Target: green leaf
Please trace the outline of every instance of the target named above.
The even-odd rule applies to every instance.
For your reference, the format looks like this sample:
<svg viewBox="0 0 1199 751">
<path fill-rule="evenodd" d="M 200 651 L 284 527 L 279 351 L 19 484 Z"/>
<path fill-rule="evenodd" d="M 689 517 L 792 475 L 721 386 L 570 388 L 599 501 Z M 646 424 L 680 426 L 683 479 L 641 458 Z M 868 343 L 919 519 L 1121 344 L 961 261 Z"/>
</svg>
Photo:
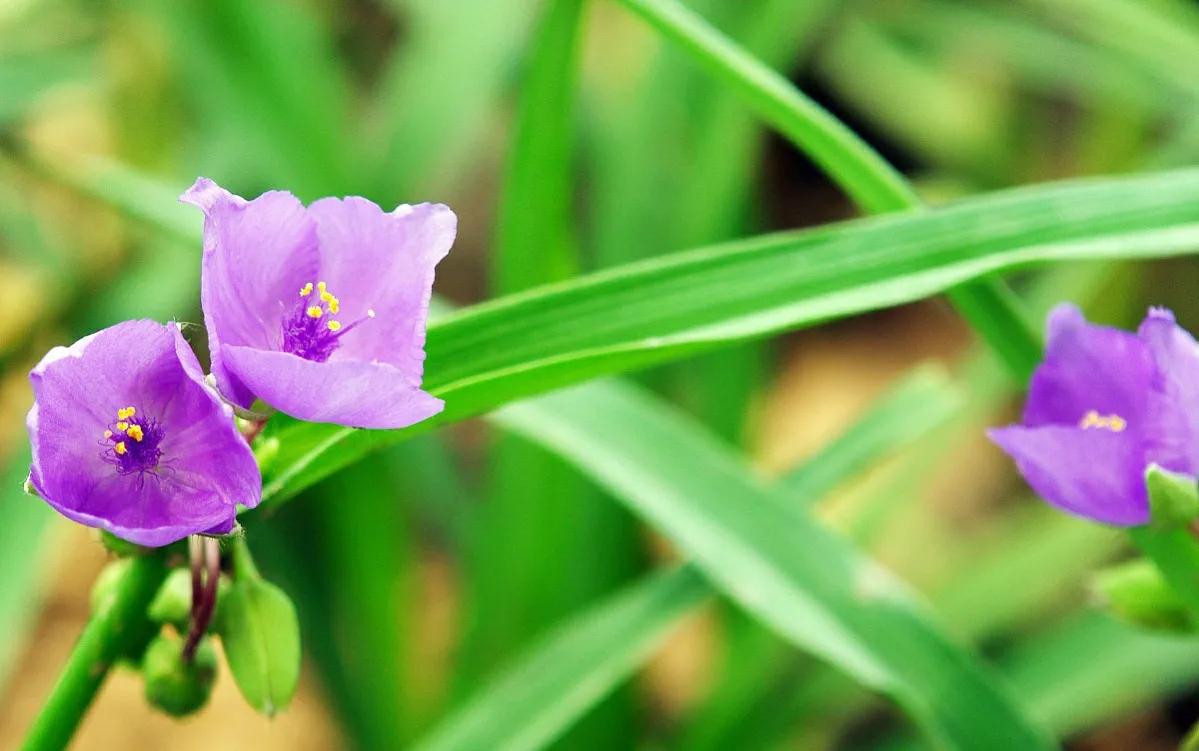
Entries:
<svg viewBox="0 0 1199 751">
<path fill-rule="evenodd" d="M 501 424 L 570 459 L 681 548 L 714 585 L 792 643 L 836 665 L 864 685 L 893 697 L 935 742 L 949 747 L 979 749 L 1049 748 L 1049 740 L 1021 714 L 1001 683 L 936 626 L 925 606 L 889 573 L 758 482 L 717 442 L 670 408 L 635 390 L 613 383 L 591 384 L 504 409 L 494 417 Z"/>
<path fill-rule="evenodd" d="M 503 292 L 513 292 L 572 276 L 576 265 L 571 232 L 572 206 L 571 163 L 574 92 L 583 0 L 554 0 L 546 5 L 536 31 L 523 84 L 513 144 L 508 159 L 497 226 L 492 287 Z"/>
<path fill-rule="evenodd" d="M 247 702 L 258 711 L 269 716 L 287 706 L 295 692 L 299 678 L 301 657 L 299 628 L 296 613 L 291 601 L 281 589 L 261 579 L 241 578 L 234 582 L 222 599 L 216 631 L 220 634 L 229 668 L 240 691 Z"/>
<path fill-rule="evenodd" d="M 653 575 L 574 617 L 538 641 L 497 679 L 452 714 L 415 746 L 422 751 L 472 751 L 476 749 L 519 751 L 544 747 L 637 667 L 665 640 L 679 620 L 707 598 L 711 592 L 694 570 L 686 567 Z"/>
<path fill-rule="evenodd" d="M 504 87 L 524 44 L 528 29 L 539 4 L 520 0 L 456 0 L 452 4 L 439 0 L 397 0 L 391 4 L 403 7 L 405 31 L 402 43 L 396 44 L 370 115 L 379 134 L 370 142 L 383 145 L 375 160 L 376 192 L 384 203 L 429 187 L 467 164 L 470 150 L 494 124 L 493 109 L 499 108 Z"/>
<path fill-rule="evenodd" d="M 945 423 L 960 409 L 964 402 L 962 392 L 953 386 L 944 368 L 929 365 L 916 369 L 874 402 L 866 413 L 860 416 L 849 429 L 833 441 L 825 445 L 799 468 L 780 481 L 780 490 L 804 503 L 814 502 L 835 488 L 836 484 L 867 468 L 888 452 L 906 444 Z"/>
<path fill-rule="evenodd" d="M 1135 629 L 1097 613 L 1083 613 L 1019 645 L 1003 661 L 1005 672 L 1019 691 L 1031 713 L 1052 728 L 1059 737 L 1067 737 L 1084 729 L 1154 704 L 1194 683 L 1199 676 L 1199 656 L 1193 635 L 1183 636 L 1158 634 Z"/>
<path fill-rule="evenodd" d="M 1199 169 L 1128 178 L 1066 182 L 991 194 L 939 209 L 854 221 L 810 230 L 759 237 L 641 262 L 473 306 L 429 325 L 425 387 L 448 402 L 446 412 L 413 428 L 414 433 L 486 411 L 508 402 L 582 380 L 643 367 L 749 339 L 928 297 L 980 276 L 1053 260 L 1150 257 L 1186 253 L 1199 245 Z M 377 446 L 403 437 L 405 432 L 357 431 L 329 426 L 305 426 L 277 433 L 284 446 L 265 482 L 268 503 L 275 504 Z"/>
<path fill-rule="evenodd" d="M 823 108 L 794 88 L 788 80 L 743 50 L 677 0 L 621 0 L 665 36 L 678 44 L 740 95 L 767 122 L 792 141 L 869 214 L 919 208 L 921 202 L 903 176 L 866 143 Z M 1041 349 L 1037 332 L 1029 326 L 1010 291 L 996 280 L 985 280 L 949 290 L 949 298 L 982 337 L 995 349 L 1018 380 L 1026 380 L 1035 366 Z"/>
</svg>

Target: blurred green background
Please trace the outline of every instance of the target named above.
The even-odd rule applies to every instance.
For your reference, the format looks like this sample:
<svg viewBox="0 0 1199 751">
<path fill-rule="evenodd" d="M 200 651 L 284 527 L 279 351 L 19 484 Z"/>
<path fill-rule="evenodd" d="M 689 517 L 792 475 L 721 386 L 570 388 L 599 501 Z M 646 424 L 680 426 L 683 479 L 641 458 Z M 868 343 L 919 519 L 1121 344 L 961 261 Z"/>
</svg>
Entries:
<svg viewBox="0 0 1199 751">
<path fill-rule="evenodd" d="M 106 2 L 10 0 L 0 3 L 0 407 L 0 459 L 0 748 L 15 746 L 86 616 L 86 589 L 105 558 L 97 541 L 19 492 L 29 460 L 21 421 L 30 401 L 25 373 L 47 348 L 132 316 L 198 322 L 199 218 L 172 200 L 199 174 L 246 196 L 281 187 L 308 201 L 326 195 L 362 194 L 386 207 L 425 200 L 449 203 L 460 216 L 460 239 L 438 273 L 436 292 L 461 305 L 648 256 L 774 229 L 815 225 L 855 215 L 851 203 L 787 142 L 767 131 L 737 97 L 614 0 L 199 0 Z M 1093 568 L 1126 555 L 1120 536 L 1049 510 L 1030 497 L 980 430 L 1011 415 L 1016 392 L 946 305 L 933 301 L 661 367 L 636 377 L 698 417 L 763 473 L 822 490 L 821 516 L 927 594 L 953 632 L 999 663 L 1029 710 L 1076 749 L 1170 748 L 1198 713 L 1199 651 L 1188 641 L 1134 632 L 1096 611 L 1086 587 Z M 181 726 L 150 713 L 129 675 L 114 680 L 85 724 L 76 748 L 399 748 L 418 737 L 550 627 L 675 555 L 625 510 L 557 458 L 476 420 L 389 448 L 325 481 L 276 514 L 247 521 L 262 569 L 297 600 L 307 657 L 300 699 L 272 723 L 244 709 L 225 675 L 212 708 Z M 1190 165 L 1199 157 L 1199 6 L 1180 0 L 692 0 L 686 4 L 835 113 L 911 178 L 929 203 L 1030 182 Z M 573 726 L 556 749 L 885 748 L 898 741 L 896 713 L 817 662 L 802 658 L 731 605 L 715 602 L 691 615 L 643 670 Z M 1147 265 L 1079 264 L 1017 279 L 1034 310 L 1071 298 L 1105 322 L 1131 323 L 1148 303 L 1174 306 L 1183 323 L 1199 324 L 1193 261 Z M 921 416 L 901 442 L 846 483 L 793 473 L 882 396 Z"/>
</svg>

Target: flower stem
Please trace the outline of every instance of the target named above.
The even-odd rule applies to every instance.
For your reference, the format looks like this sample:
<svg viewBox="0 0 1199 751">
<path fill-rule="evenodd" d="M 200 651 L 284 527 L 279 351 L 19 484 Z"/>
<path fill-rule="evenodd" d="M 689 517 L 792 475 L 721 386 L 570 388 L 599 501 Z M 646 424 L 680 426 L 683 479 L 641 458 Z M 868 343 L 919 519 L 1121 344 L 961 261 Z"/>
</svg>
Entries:
<svg viewBox="0 0 1199 751">
<path fill-rule="evenodd" d="M 220 573 L 220 551 L 219 542 L 213 538 L 194 534 L 189 540 L 189 547 L 191 551 L 192 583 L 193 596 L 190 627 L 183 649 L 183 660 L 190 663 L 196 651 L 207 630 L 215 610 Z M 205 574 L 201 585 L 201 573 Z"/>
<path fill-rule="evenodd" d="M 116 586 L 111 600 L 101 605 L 92 615 L 75 645 L 64 670 L 26 736 L 22 751 L 56 751 L 67 746 L 113 664 L 120 656 L 139 652 L 153 635 L 155 627 L 146 617 L 146 609 L 165 579 L 168 570 L 161 556 L 150 555 L 136 558 Z"/>
</svg>

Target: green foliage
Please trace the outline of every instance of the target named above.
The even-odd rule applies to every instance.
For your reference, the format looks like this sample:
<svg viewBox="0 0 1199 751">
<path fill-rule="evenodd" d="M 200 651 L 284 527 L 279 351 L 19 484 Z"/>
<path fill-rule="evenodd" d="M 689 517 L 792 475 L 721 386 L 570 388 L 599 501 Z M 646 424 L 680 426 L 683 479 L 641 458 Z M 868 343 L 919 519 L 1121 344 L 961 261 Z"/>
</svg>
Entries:
<svg viewBox="0 0 1199 751">
<path fill-rule="evenodd" d="M 383 203 L 440 199 L 459 210 L 463 237 L 439 274 L 439 293 L 487 300 L 438 315 L 429 332 L 426 386 L 447 401 L 446 414 L 402 432 L 359 431 L 274 417 L 255 448 L 265 475 L 266 508 L 244 519 L 276 589 L 242 563 L 217 618 L 235 682 L 260 711 L 284 707 L 299 679 L 300 637 L 350 747 L 383 748 L 422 738 L 422 748 L 839 748 L 849 726 L 863 747 L 1045 747 L 1040 724 L 1062 740 L 1192 689 L 1199 677 L 1193 639 L 1138 630 L 1088 610 L 1090 573 L 1123 553 L 1124 535 L 1042 509 L 1020 494 L 1008 504 L 975 443 L 1040 355 L 1034 313 L 1063 298 L 1091 303 L 1100 320 L 1125 322 L 1147 303 L 1168 303 L 1193 322 L 1194 249 L 1199 248 L 1199 171 L 1168 171 L 1199 156 L 1199 13 L 1182 0 L 848 3 L 777 0 L 393 0 L 387 3 L 135 2 L 86 13 L 74 3 L 17 3 L 0 14 L 0 264 L 11 280 L 0 357 L 14 391 L 43 349 L 133 315 L 198 322 L 199 216 L 174 200 L 198 172 L 249 195 L 278 186 L 304 197 L 359 193 Z M 761 478 L 770 423 L 825 344 L 844 335 L 892 351 L 926 346 L 951 362 L 902 379 L 797 470 Z M 112 661 L 142 652 L 159 622 L 186 625 L 190 575 L 139 557 L 112 566 L 96 585 L 94 616 L 48 709 L 59 721 L 36 723 L 29 748 L 61 747 Z M 1154 474 L 1155 523 L 1132 534 L 1162 573 L 1140 560 L 1108 571 L 1097 584 L 1114 615 L 1137 624 L 1188 629 L 1196 606 L 1192 496 Z M 18 492 L 30 458 L 20 447 L 19 404 L 1 446 L 6 493 L 0 504 L 0 680 L 30 643 L 53 523 L 45 505 Z M 202 702 L 197 683 L 179 683 L 178 642 L 156 641 L 155 670 L 158 704 L 189 712 Z M 936 306 L 865 317 L 944 294 L 989 350 L 959 365 Z M 716 672 L 671 683 L 630 680 L 668 642 Z M 926 734 L 878 722 L 878 693 L 891 698 Z M 710 600 L 701 638 L 672 639 L 682 619 Z M 670 364 L 645 376 L 660 398 L 624 383 L 584 382 Z M 661 554 L 662 537 L 685 562 L 624 581 Z M 888 343 L 897 319 L 931 326 L 931 334 Z M 486 415 L 491 433 L 440 427 Z M 841 390 L 861 388 L 853 376 L 883 363 L 863 357 Z M 842 196 L 877 218 L 847 221 Z M 959 637 L 981 645 L 995 669 L 982 665 Z M 1058 182 L 1053 179 L 1165 169 L 1161 172 Z M 782 412 L 808 436 L 808 415 Z"/>
<path fill-rule="evenodd" d="M 936 742 L 963 748 L 1049 748 L 1048 739 L 1023 719 L 1006 692 L 978 665 L 938 630 L 926 609 L 890 573 L 761 486 L 719 444 L 649 396 L 612 384 L 598 383 L 504 409 L 497 417 L 504 424 L 571 458 L 655 527 L 671 538 L 717 588 L 793 643 L 833 663 L 866 686 L 891 695 Z"/>
<path fill-rule="evenodd" d="M 986 274 L 1052 261 L 1130 257 L 1157 257 L 1186 253 L 1199 239 L 1199 171 L 1186 170 L 1149 176 L 1026 188 L 968 200 L 943 208 L 756 238 L 658 258 L 496 300 L 451 315 L 429 325 L 426 388 L 448 402 L 443 414 L 400 433 L 305 425 L 279 431 L 283 447 L 266 479 L 266 503 L 276 503 L 377 447 L 448 421 L 474 415 L 509 401 L 574 382 L 675 359 L 739 341 L 916 300 Z"/>
</svg>

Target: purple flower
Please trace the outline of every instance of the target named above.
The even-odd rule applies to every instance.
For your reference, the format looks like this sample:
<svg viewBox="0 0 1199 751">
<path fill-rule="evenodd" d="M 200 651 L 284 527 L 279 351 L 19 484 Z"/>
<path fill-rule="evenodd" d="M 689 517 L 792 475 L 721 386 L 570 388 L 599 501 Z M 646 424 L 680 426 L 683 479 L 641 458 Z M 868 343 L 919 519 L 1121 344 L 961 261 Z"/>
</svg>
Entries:
<svg viewBox="0 0 1199 751">
<path fill-rule="evenodd" d="M 373 428 L 397 428 L 416 423 L 441 411 L 444 403 L 420 389 L 423 370 L 425 330 L 435 266 L 448 252 L 456 233 L 456 217 L 447 207 L 434 204 L 402 205 L 388 214 L 365 198 L 321 199 L 306 208 L 290 193 L 273 191 L 247 202 L 202 177 L 180 199 L 205 211 L 202 298 L 216 383 L 225 398 L 245 408 L 257 398 L 290 415 L 304 420 Z"/>
<path fill-rule="evenodd" d="M 30 481 L 41 497 L 65 516 L 87 526 L 102 528 L 128 541 L 147 546 L 163 546 L 193 533 L 224 533 L 232 529 L 238 504 L 255 507 L 261 496 L 261 478 L 253 454 L 237 430 L 231 410 L 205 384 L 200 365 L 176 326 L 142 320 L 125 322 L 83 338 L 70 347 L 54 347 L 30 373 L 35 399 L 26 421 L 33 453 Z"/>
<path fill-rule="evenodd" d="M 1152 308 L 1136 334 L 1087 323 L 1076 306 L 1060 305 L 1049 315 L 1046 357 L 1033 376 L 1021 425 L 989 431 L 989 436 L 1014 459 L 1025 480 L 1047 501 L 1073 514 L 1114 525 L 1129 526 L 1147 523 L 1150 515 L 1144 473 L 1151 464 L 1191 477 L 1199 473 L 1199 346 L 1189 333 L 1178 326 L 1169 310 Z"/>
</svg>

